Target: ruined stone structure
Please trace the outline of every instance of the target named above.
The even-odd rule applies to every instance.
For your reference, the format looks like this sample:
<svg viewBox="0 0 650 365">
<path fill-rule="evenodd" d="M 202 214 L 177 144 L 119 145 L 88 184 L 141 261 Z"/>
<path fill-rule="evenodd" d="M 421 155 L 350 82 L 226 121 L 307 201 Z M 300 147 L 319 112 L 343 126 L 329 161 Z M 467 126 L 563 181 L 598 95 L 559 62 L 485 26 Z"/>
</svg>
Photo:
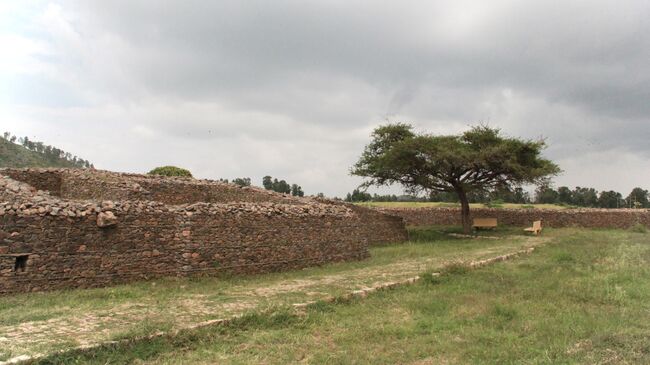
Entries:
<svg viewBox="0 0 650 365">
<path fill-rule="evenodd" d="M 544 226 L 551 227 L 620 228 L 625 229 L 640 224 L 650 227 L 650 211 L 646 209 L 567 209 L 563 210 L 541 209 L 535 209 L 475 208 L 470 211 L 471 217 L 497 217 L 499 225 L 511 225 L 525 227 L 531 225 L 533 221 L 542 220 Z M 388 214 L 402 217 L 408 225 L 461 225 L 460 208 L 429 208 L 378 208 L 377 210 Z"/>
<path fill-rule="evenodd" d="M 223 273 L 250 274 L 293 269 L 339 261 L 357 260 L 369 257 L 368 245 L 406 240 L 407 235 L 402 218 L 347 204 L 309 198 L 297 198 L 252 187 L 243 187 L 214 181 L 127 174 L 90 170 L 52 169 L 1 169 L 0 174 L 0 293 L 36 291 L 75 287 L 95 287 L 165 276 L 199 276 Z"/>
</svg>

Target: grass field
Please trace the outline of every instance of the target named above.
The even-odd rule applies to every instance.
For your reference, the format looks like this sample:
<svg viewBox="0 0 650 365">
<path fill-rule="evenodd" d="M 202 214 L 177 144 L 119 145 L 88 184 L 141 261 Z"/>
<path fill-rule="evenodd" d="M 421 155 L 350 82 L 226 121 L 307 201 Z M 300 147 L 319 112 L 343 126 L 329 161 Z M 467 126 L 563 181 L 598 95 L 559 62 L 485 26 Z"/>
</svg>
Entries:
<svg viewBox="0 0 650 365">
<path fill-rule="evenodd" d="M 460 207 L 460 203 L 430 202 L 360 202 L 355 204 L 366 206 L 384 207 L 391 208 L 391 207 L 398 208 L 414 208 L 437 207 Z M 499 208 L 515 208 L 538 209 L 556 209 L 558 210 L 571 208 L 568 206 L 564 206 L 552 204 L 518 204 L 504 203 L 497 206 Z M 486 208 L 486 204 L 475 203 L 477 204 L 470 204 L 470 208 Z"/>
<path fill-rule="evenodd" d="M 458 227 L 435 227 L 435 229 L 412 229 L 410 242 L 371 248 L 371 259 L 357 262 L 340 263 L 282 273 L 245 277 L 226 277 L 191 279 L 170 278 L 113 287 L 87 290 L 73 290 L 6 296 L 0 298 L 0 360 L 15 356 L 41 354 L 121 338 L 126 338 L 159 330 L 177 330 L 204 321 L 230 317 L 241 314 L 336 296 L 381 283 L 406 279 L 426 271 L 438 270 L 447 262 L 482 259 L 508 253 L 536 243 L 521 235 L 521 230 L 512 230 L 504 227 L 494 232 L 486 232 L 481 234 L 508 235 L 506 239 L 484 241 L 453 238 L 441 232 L 458 231 Z"/>
<path fill-rule="evenodd" d="M 650 235 L 625 231 L 565 229 L 549 232 L 553 240 L 529 256 L 470 271 L 461 265 L 451 267 L 440 277 L 427 276 L 417 284 L 374 294 L 364 299 L 332 304 L 319 303 L 300 316 L 279 305 L 267 314 L 249 314 L 227 327 L 214 327 L 182 332 L 176 336 L 107 346 L 89 351 L 63 354 L 44 359 L 40 363 L 147 364 L 247 364 L 251 363 L 382 364 L 641 364 L 650 362 Z M 437 238 L 433 235 L 426 244 L 434 246 Z M 470 244 L 465 239 L 455 244 Z"/>
</svg>

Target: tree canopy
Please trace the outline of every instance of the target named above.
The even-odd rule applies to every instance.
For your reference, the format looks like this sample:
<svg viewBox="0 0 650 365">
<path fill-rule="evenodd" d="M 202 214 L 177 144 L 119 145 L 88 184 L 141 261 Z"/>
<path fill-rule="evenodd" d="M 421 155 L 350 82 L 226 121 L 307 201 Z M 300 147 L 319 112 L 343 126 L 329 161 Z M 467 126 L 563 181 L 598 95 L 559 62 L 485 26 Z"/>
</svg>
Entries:
<svg viewBox="0 0 650 365">
<path fill-rule="evenodd" d="M 561 186 L 556 190 L 548 184 L 544 184 L 539 186 L 536 192 L 535 203 L 557 204 L 582 207 L 617 208 L 645 208 L 650 207 L 648 200 L 648 191 L 638 187 L 633 189 L 626 199 L 621 193 L 611 190 L 605 190 L 598 192 L 596 189 L 576 186 L 572 191 L 569 187 Z"/>
<path fill-rule="evenodd" d="M 39 166 L 58 167 L 89 168 L 94 168 L 92 163 L 77 156 L 56 147 L 37 141 L 30 140 L 27 136 L 19 138 L 9 132 L 4 132 L 0 137 L 5 141 L 3 150 L 9 151 L 0 151 L 0 165 L 7 167 L 35 167 Z M 14 144 L 22 145 L 27 150 L 32 152 L 31 155 L 13 147 Z M 11 154 L 8 156 L 1 156 L 5 153 Z"/>
<path fill-rule="evenodd" d="M 286 194 L 290 194 L 294 196 L 304 197 L 304 192 L 302 189 L 302 187 L 296 184 L 290 184 L 283 180 L 274 179 L 269 175 L 263 177 L 262 183 L 263 187 L 267 190 L 271 190 L 277 192 Z"/>
<path fill-rule="evenodd" d="M 639 208 L 650 207 L 649 197 L 650 197 L 648 190 L 645 190 L 639 187 L 635 187 L 632 191 L 628 196 L 627 199 L 631 208 Z"/>
<path fill-rule="evenodd" d="M 453 192 L 457 194 L 461 203 L 462 220 L 465 231 L 470 231 L 468 193 L 496 188 L 513 190 L 524 184 L 539 184 L 561 171 L 559 167 L 551 161 L 542 157 L 541 152 L 547 146 L 543 140 L 525 140 L 503 136 L 499 129 L 482 125 L 476 126 L 459 135 L 434 135 L 423 133 L 414 133 L 411 125 L 398 123 L 378 127 L 372 134 L 372 140 L 365 148 L 359 160 L 351 169 L 352 174 L 366 178 L 363 186 L 400 184 L 410 192 Z"/>
<path fill-rule="evenodd" d="M 240 186 L 251 186 L 251 179 L 247 177 L 243 177 L 245 178 L 234 178 L 232 181 L 233 184 Z M 226 181 L 227 183 L 227 180 Z"/>
<path fill-rule="evenodd" d="M 169 176 L 180 177 L 187 177 L 191 178 L 193 177 L 190 171 L 186 169 L 174 166 L 161 166 L 163 167 L 158 167 L 148 172 L 148 174 L 153 175 Z"/>
</svg>

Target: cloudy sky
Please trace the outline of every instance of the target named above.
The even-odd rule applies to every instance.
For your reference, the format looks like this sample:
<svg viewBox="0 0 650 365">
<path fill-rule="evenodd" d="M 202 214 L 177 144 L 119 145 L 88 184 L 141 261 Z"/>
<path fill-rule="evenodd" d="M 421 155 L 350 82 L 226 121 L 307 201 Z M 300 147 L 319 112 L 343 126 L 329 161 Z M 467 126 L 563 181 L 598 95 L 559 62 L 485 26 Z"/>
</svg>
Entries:
<svg viewBox="0 0 650 365">
<path fill-rule="evenodd" d="M 585 186 L 629 192 L 633 186 L 650 187 L 650 1 L 584 1 L 348 1 L 158 1 L 14 1 L 0 0 L 0 129 L 50 143 L 92 161 L 98 168 L 143 173 L 155 166 L 173 164 L 189 168 L 197 177 L 210 178 L 248 176 L 258 184 L 266 173 L 301 184 L 306 192 L 342 196 L 361 182 L 347 173 L 368 141 L 371 130 L 387 120 L 413 123 L 418 130 L 440 133 L 457 133 L 480 121 L 501 128 L 506 134 L 530 138 L 545 137 L 550 145 L 545 154 L 558 162 L 565 172 L 555 180 L 558 185 Z"/>
</svg>

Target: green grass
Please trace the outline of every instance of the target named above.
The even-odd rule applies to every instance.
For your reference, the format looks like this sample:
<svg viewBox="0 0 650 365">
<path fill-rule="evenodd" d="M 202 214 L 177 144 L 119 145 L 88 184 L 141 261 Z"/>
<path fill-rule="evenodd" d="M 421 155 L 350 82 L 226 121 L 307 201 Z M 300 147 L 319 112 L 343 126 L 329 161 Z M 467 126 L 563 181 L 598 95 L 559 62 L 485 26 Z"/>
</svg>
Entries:
<svg viewBox="0 0 650 365">
<path fill-rule="evenodd" d="M 480 252 L 488 248 L 502 248 L 506 251 L 519 247 L 520 243 L 516 237 L 511 240 L 500 242 L 475 241 L 446 236 L 446 232 L 460 233 L 463 229 L 451 227 L 423 227 L 410 229 L 411 240 L 405 243 L 391 244 L 371 248 L 371 258 L 361 261 L 339 263 L 293 271 L 255 276 L 245 276 L 194 278 L 168 278 L 134 283 L 105 288 L 69 290 L 15 295 L 0 297 L 0 325 L 13 325 L 29 320 L 33 321 L 48 319 L 67 313 L 77 314 L 81 311 L 98 309 L 145 300 L 151 300 L 160 303 L 185 295 L 211 293 L 216 297 L 234 287 L 243 286 L 261 287 L 278 282 L 344 273 L 357 269 L 380 268 L 389 264 L 412 259 L 431 258 L 434 264 L 440 264 L 444 261 L 465 257 L 472 258 L 480 258 L 484 255 Z M 485 235 L 504 235 L 512 230 L 500 227 L 498 231 L 480 231 Z"/>
<path fill-rule="evenodd" d="M 54 349 L 67 348 L 119 338 L 129 338 L 154 332 L 180 329 L 199 322 L 253 312 L 336 296 L 379 283 L 402 280 L 426 271 L 440 270 L 447 262 L 483 259 L 515 251 L 532 244 L 524 237 L 513 234 L 521 231 L 503 227 L 493 231 L 483 231 L 481 235 L 510 236 L 497 240 L 476 240 L 451 237 L 445 233 L 458 231 L 457 227 L 412 228 L 410 241 L 371 248 L 371 258 L 362 261 L 339 263 L 287 272 L 245 277 L 231 276 L 200 278 L 167 278 L 106 288 L 23 294 L 0 297 L 0 336 L 11 340 L 0 344 L 15 356 L 24 354 L 49 353 Z"/>
<path fill-rule="evenodd" d="M 280 306 L 267 314 L 252 314 L 225 327 L 215 327 L 183 332 L 176 336 L 109 346 L 89 351 L 57 355 L 39 362 L 45 364 L 80 363 L 103 364 L 203 364 L 214 363 L 237 364 L 259 363 L 274 364 L 296 363 L 333 364 L 610 364 L 650 364 L 650 235 L 626 231 L 565 229 L 553 233 L 553 242 L 522 258 L 474 270 L 461 266 L 449 267 L 441 277 L 427 276 L 417 284 L 374 294 L 365 299 L 333 304 L 319 303 L 311 307 L 304 316 L 299 316 Z"/>
<path fill-rule="evenodd" d="M 359 202 L 358 205 L 391 208 L 426 208 L 430 207 L 451 208 L 461 207 L 459 203 L 433 202 Z M 494 207 L 496 208 L 504 208 L 543 209 L 554 209 L 558 210 L 571 208 L 570 206 L 566 206 L 551 204 L 520 204 L 504 203 Z M 472 208 L 488 208 L 485 204 L 476 203 L 469 206 Z"/>
</svg>

